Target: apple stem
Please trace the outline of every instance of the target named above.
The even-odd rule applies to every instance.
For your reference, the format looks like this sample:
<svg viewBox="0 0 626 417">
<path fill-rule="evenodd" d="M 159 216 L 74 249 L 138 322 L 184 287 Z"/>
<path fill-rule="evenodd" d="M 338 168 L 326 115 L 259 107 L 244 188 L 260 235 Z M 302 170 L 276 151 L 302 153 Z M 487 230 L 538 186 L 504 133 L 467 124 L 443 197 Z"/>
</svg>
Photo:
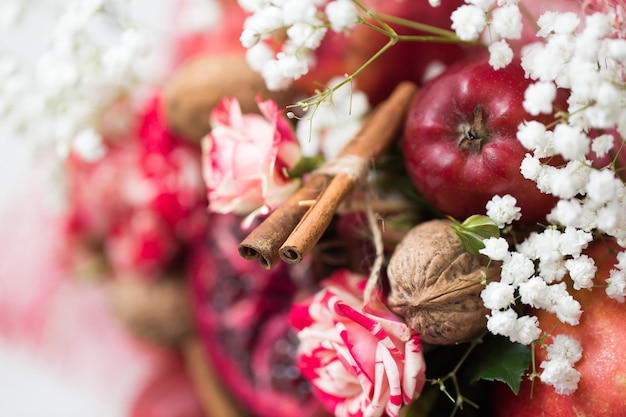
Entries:
<svg viewBox="0 0 626 417">
<path fill-rule="evenodd" d="M 461 128 L 461 136 L 458 145 L 458 149 L 470 152 L 479 152 L 481 149 L 484 141 L 489 135 L 486 125 L 487 121 L 483 113 L 482 107 L 479 103 L 474 109 L 473 114 L 473 119 L 471 123 L 464 123 Z"/>
</svg>

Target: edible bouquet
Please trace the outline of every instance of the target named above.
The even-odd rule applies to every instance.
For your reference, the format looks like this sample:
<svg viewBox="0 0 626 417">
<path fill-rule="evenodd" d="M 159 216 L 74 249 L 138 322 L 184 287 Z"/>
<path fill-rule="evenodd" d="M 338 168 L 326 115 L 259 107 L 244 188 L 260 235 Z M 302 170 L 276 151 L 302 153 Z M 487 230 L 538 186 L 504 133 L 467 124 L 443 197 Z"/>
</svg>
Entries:
<svg viewBox="0 0 626 417">
<path fill-rule="evenodd" d="M 173 2 L 165 62 L 151 81 L 134 64 L 149 48 L 150 35 L 136 27 L 128 29 L 113 2 L 93 0 L 69 7 L 48 53 L 30 82 L 6 59 L 0 72 L 3 82 L 1 114 L 47 158 L 55 150 L 63 205 L 55 214 L 62 245 L 58 261 L 71 278 L 103 283 L 112 313 L 133 336 L 181 355 L 188 380 L 134 410 L 134 415 L 299 417 L 320 416 L 626 416 L 626 351 L 623 347 L 626 287 L 626 53 L 625 4 L 609 0 L 185 0 Z M 119 38 L 95 60 L 99 47 L 88 43 L 89 21 L 103 13 L 117 23 Z M 162 399 L 183 391 L 189 395 L 175 405 Z M 26 94 L 39 83 L 49 86 L 37 95 Z"/>
</svg>

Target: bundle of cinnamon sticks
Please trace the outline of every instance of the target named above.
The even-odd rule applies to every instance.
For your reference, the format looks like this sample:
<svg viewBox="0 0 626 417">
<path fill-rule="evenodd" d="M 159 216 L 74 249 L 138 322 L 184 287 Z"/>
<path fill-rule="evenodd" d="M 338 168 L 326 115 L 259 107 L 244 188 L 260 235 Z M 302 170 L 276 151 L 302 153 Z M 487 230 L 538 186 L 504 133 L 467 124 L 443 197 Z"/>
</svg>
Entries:
<svg viewBox="0 0 626 417">
<path fill-rule="evenodd" d="M 411 82 L 402 82 L 397 86 L 389 97 L 377 106 L 368 118 L 360 132 L 344 147 L 336 159 L 313 173 L 303 186 L 284 203 L 276 209 L 240 243 L 238 249 L 241 256 L 249 260 L 257 260 L 268 270 L 282 260 L 288 263 L 298 263 L 312 250 L 330 224 L 337 210 L 346 197 L 352 192 L 358 182 L 364 180 L 370 165 L 379 157 L 384 154 L 397 137 L 406 115 L 409 105 L 417 91 L 417 85 Z"/>
</svg>

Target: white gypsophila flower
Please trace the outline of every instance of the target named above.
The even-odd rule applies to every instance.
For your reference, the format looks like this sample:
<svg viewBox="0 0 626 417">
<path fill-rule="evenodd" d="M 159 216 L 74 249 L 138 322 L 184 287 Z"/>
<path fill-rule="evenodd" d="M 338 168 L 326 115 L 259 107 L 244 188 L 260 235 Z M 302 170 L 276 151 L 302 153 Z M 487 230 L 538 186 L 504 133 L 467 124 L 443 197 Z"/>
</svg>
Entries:
<svg viewBox="0 0 626 417">
<path fill-rule="evenodd" d="M 521 283 L 518 287 L 519 296 L 522 303 L 531 307 L 544 309 L 549 305 L 548 290 L 548 284 L 540 277 L 534 276 L 525 282 Z"/>
<path fill-rule="evenodd" d="M 520 1 L 521 0 L 497 0 L 497 5 L 499 6 L 514 5 L 518 5 Z"/>
<path fill-rule="evenodd" d="M 237 0 L 238 3 L 241 8 L 246 11 L 250 13 L 254 13 L 261 10 L 269 4 L 269 0 Z"/>
<path fill-rule="evenodd" d="M 246 50 L 246 55 L 245 55 L 247 64 L 255 71 L 261 72 L 266 64 L 274 59 L 274 51 L 266 44 L 261 42 Z"/>
<path fill-rule="evenodd" d="M 568 395 L 576 391 L 580 377 L 580 372 L 573 368 L 571 364 L 565 360 L 559 359 L 544 361 L 539 365 L 543 370 L 540 376 L 540 380 L 544 383 L 553 386 L 558 394 Z"/>
<path fill-rule="evenodd" d="M 488 46 L 489 55 L 489 65 L 493 68 L 497 70 L 505 67 L 511 63 L 514 55 L 512 50 L 508 43 L 504 40 L 494 42 Z"/>
<path fill-rule="evenodd" d="M 474 5 L 465 4 L 456 9 L 450 16 L 452 23 L 451 27 L 460 39 L 466 41 L 470 41 L 477 40 L 484 29 L 487 23 L 485 11 L 479 7 Z"/>
<path fill-rule="evenodd" d="M 509 245 L 505 238 L 499 237 L 491 237 L 483 240 L 484 248 L 480 249 L 479 252 L 493 260 L 502 261 L 510 256 L 509 251 Z"/>
<path fill-rule="evenodd" d="M 614 266 L 619 269 L 626 270 L 626 250 L 622 250 L 622 251 L 618 253 L 616 257 L 618 263 Z"/>
<path fill-rule="evenodd" d="M 579 341 L 568 335 L 560 334 L 553 337 L 551 343 L 546 348 L 546 356 L 548 360 L 563 360 L 572 365 L 576 363 L 582 358 L 583 348 Z"/>
<path fill-rule="evenodd" d="M 527 152 L 520 165 L 520 171 L 523 177 L 536 182 L 542 172 L 543 166 L 539 158 Z"/>
<path fill-rule="evenodd" d="M 301 0 L 295 1 L 286 1 L 282 7 L 284 24 L 288 26 L 298 23 L 309 23 L 316 20 L 317 9 L 315 3 L 311 0 Z"/>
<path fill-rule="evenodd" d="M 563 124 L 559 124 L 554 128 L 553 137 L 554 147 L 557 153 L 558 153 L 568 160 L 583 160 L 589 152 L 591 143 L 589 138 L 580 128 Z"/>
<path fill-rule="evenodd" d="M 543 177 L 540 177 L 541 183 L 538 180 L 538 185 L 542 191 L 547 192 L 562 199 L 569 199 L 585 192 L 588 177 L 592 169 L 587 161 L 575 160 L 571 160 L 562 168 L 558 168 L 550 166 L 544 166 L 542 171 Z"/>
<path fill-rule="evenodd" d="M 326 15 L 331 25 L 331 29 L 337 32 L 341 32 L 353 28 L 356 24 L 358 20 L 358 12 L 354 3 L 350 0 L 335 0 L 328 3 L 325 9 Z"/>
<path fill-rule="evenodd" d="M 486 12 L 487 11 L 494 5 L 495 1 L 496 0 L 466 0 L 465 2 L 480 8 L 482 10 Z"/>
<path fill-rule="evenodd" d="M 518 126 L 516 136 L 524 148 L 534 151 L 538 149 L 543 149 L 547 147 L 546 126 L 542 123 L 535 120 L 521 122 Z M 526 157 L 531 157 L 528 153 Z"/>
<path fill-rule="evenodd" d="M 487 329 L 493 334 L 508 337 L 514 332 L 517 321 L 518 315 L 513 309 L 510 308 L 503 311 L 499 310 L 492 310 L 490 314 L 487 317 Z"/>
<path fill-rule="evenodd" d="M 574 33 L 580 23 L 580 19 L 576 13 L 572 12 L 566 12 L 562 13 L 549 11 L 542 14 L 537 21 L 537 25 L 539 26 L 539 31 L 537 32 L 537 36 L 542 37 L 546 37 L 551 34 L 567 34 Z"/>
<path fill-rule="evenodd" d="M 291 26 L 287 30 L 287 35 L 291 44 L 297 48 L 303 47 L 312 50 L 317 49 L 320 45 L 327 32 L 327 29 L 321 25 L 303 22 L 299 22 Z"/>
<path fill-rule="evenodd" d="M 291 84 L 292 80 L 288 77 L 285 76 L 279 63 L 277 59 L 273 59 L 264 63 L 261 69 L 260 73 L 264 80 L 266 87 L 271 91 L 278 91 L 287 88 Z"/>
<path fill-rule="evenodd" d="M 579 257 L 571 259 L 565 260 L 565 267 L 567 268 L 570 277 L 573 282 L 573 289 L 578 290 L 585 288 L 591 288 L 593 285 L 593 281 L 597 268 L 593 259 L 585 255 L 580 255 Z"/>
<path fill-rule="evenodd" d="M 551 114 L 553 108 L 552 104 L 556 96 L 556 86 L 551 82 L 537 82 L 528 86 L 524 94 L 523 108 L 529 113 L 534 116 L 541 114 Z"/>
<path fill-rule="evenodd" d="M 570 82 L 569 87 L 572 91 L 568 99 L 568 110 L 572 112 L 588 106 L 595 97 L 598 88 L 602 81 L 596 66 L 592 63 L 583 61 L 575 58 L 570 61 L 566 68 Z"/>
<path fill-rule="evenodd" d="M 25 138 L 31 148 L 49 148 L 59 150 L 58 156 L 66 156 L 73 145 L 73 139 L 80 135 L 81 131 L 90 128 L 99 128 L 101 117 L 121 97 L 134 95 L 138 86 L 152 84 L 159 75 L 151 68 L 143 68 L 139 65 L 152 47 L 148 42 L 141 26 L 134 22 L 127 5 L 122 3 L 114 10 L 106 7 L 102 0 L 68 3 L 55 18 L 55 25 L 46 39 L 48 43 L 43 54 L 34 59 L 34 67 L 20 69 L 20 80 L 7 80 L 1 89 L 2 101 L 17 93 L 16 87 L 20 86 L 19 96 L 11 97 L 11 107 L 4 112 L 6 125 Z"/>
<path fill-rule="evenodd" d="M 520 343 L 524 345 L 529 345 L 540 337 L 541 333 L 541 329 L 539 327 L 538 318 L 535 316 L 530 316 L 527 315 L 517 318 L 514 329 L 509 336 L 509 339 L 513 342 Z"/>
<path fill-rule="evenodd" d="M 586 192 L 587 196 L 597 203 L 600 204 L 604 204 L 615 198 L 619 185 L 621 181 L 611 169 L 603 169 L 601 170 L 592 170 L 590 173 L 586 188 Z"/>
<path fill-rule="evenodd" d="M 439 7 L 441 4 L 441 0 L 428 0 L 430 6 L 433 7 Z"/>
<path fill-rule="evenodd" d="M 148 42 L 144 33 L 133 29 L 129 29 L 123 33 L 118 44 L 112 46 L 106 49 L 102 57 L 102 65 L 105 74 L 109 79 L 114 80 L 125 79 L 131 77 L 133 72 L 133 67 L 136 62 L 136 57 L 144 55 L 148 52 Z"/>
<path fill-rule="evenodd" d="M 530 259 L 538 259 L 551 253 L 560 253 L 560 249 L 562 232 L 555 228 L 546 228 L 540 233 L 532 233 L 525 243 L 531 243 L 535 250 L 535 255 Z"/>
<path fill-rule="evenodd" d="M 546 253 L 540 255 L 538 267 L 540 276 L 548 283 L 551 283 L 561 281 L 566 274 L 567 271 L 564 265 L 565 260 L 558 250 Z"/>
<path fill-rule="evenodd" d="M 492 310 L 504 309 L 513 304 L 515 299 L 514 297 L 515 287 L 505 283 L 495 281 L 487 284 L 481 292 L 480 296 L 485 307 Z"/>
<path fill-rule="evenodd" d="M 560 321 L 572 325 L 578 325 L 582 312 L 581 307 L 579 302 L 575 300 L 571 294 L 567 290 L 566 284 L 563 282 L 556 284 L 548 285 L 548 292 L 547 296 L 549 305 L 545 307 L 546 310 L 555 314 Z"/>
<path fill-rule="evenodd" d="M 496 8 L 492 13 L 490 27 L 496 34 L 506 39 L 517 39 L 521 38 L 522 30 L 523 26 L 521 13 L 517 5 L 506 5 Z"/>
<path fill-rule="evenodd" d="M 621 303 L 623 303 L 625 299 L 626 295 L 626 270 L 614 268 L 610 270 L 609 277 L 606 281 L 607 286 L 605 290 L 608 297 L 616 300 Z"/>
<path fill-rule="evenodd" d="M 344 81 L 344 77 L 337 77 L 330 80 L 328 87 L 337 89 L 332 94 L 331 100 L 323 102 L 319 107 L 309 109 L 296 126 L 296 135 L 300 143 L 303 155 L 308 156 L 322 155 L 327 159 L 334 159 L 343 147 L 361 128 L 365 118 L 371 107 L 366 95 L 362 91 L 356 90 L 349 84 L 336 88 L 340 82 Z"/>
<path fill-rule="evenodd" d="M 302 59 L 297 55 L 284 52 L 280 52 L 276 54 L 276 61 L 278 65 L 278 68 L 283 78 L 290 80 L 294 80 L 299 78 L 308 72 L 309 68 L 308 62 L 304 59 Z"/>
<path fill-rule="evenodd" d="M 496 195 L 486 204 L 487 216 L 495 222 L 498 227 L 502 229 L 507 225 L 512 223 L 512 222 L 520 219 L 522 215 L 521 210 L 517 205 L 517 200 L 511 195 L 508 194 L 503 196 Z"/>
<path fill-rule="evenodd" d="M 581 255 L 582 250 L 584 250 L 593 239 L 593 234 L 587 231 L 578 229 L 574 227 L 566 227 L 564 231 L 560 234 L 559 241 L 559 252 L 563 255 L 577 257 Z"/>
<path fill-rule="evenodd" d="M 548 49 L 543 43 L 538 42 L 525 45 L 521 51 L 521 65 L 524 70 L 527 77 L 533 80 L 548 81 L 555 81 L 562 71 L 562 58 Z"/>
<path fill-rule="evenodd" d="M 527 281 L 535 272 L 535 266 L 532 260 L 527 257 L 523 254 L 518 252 L 511 252 L 511 256 L 504 259 L 501 269 L 501 282 L 517 286 L 521 283 Z"/>
<path fill-rule="evenodd" d="M 284 18 L 281 8 L 271 5 L 266 7 L 247 17 L 244 23 L 244 29 L 249 29 L 257 32 L 263 35 L 268 35 L 274 31 L 280 29 L 284 26 Z"/>
<path fill-rule="evenodd" d="M 583 213 L 583 207 L 579 199 L 569 199 L 567 200 L 559 200 L 555 206 L 548 215 L 547 218 L 550 223 L 564 225 L 562 226 L 581 227 L 582 225 L 581 221 Z"/>
<path fill-rule="evenodd" d="M 552 60 L 559 63 L 559 68 L 554 73 L 555 75 L 553 80 L 558 87 L 565 88 L 571 88 L 571 81 L 567 70 L 569 63 L 576 54 L 576 38 L 574 35 L 566 34 L 556 34 L 549 37 L 545 46 L 545 52 L 553 57 Z"/>
<path fill-rule="evenodd" d="M 7 29 L 13 29 L 18 25 L 25 15 L 27 10 L 26 10 L 29 5 L 28 3 L 21 0 L 9 0 L 4 2 L 0 7 L 0 28 Z"/>
<path fill-rule="evenodd" d="M 626 39 L 603 39 L 602 43 L 605 54 L 608 58 L 618 61 L 622 61 L 626 59 Z"/>
<path fill-rule="evenodd" d="M 585 36 L 593 38 L 601 38 L 610 34 L 612 30 L 612 25 L 611 18 L 608 14 L 602 13 L 594 13 L 585 15 L 585 26 L 582 32 L 582 36 Z"/>
<path fill-rule="evenodd" d="M 77 134 L 73 141 L 73 148 L 82 159 L 88 162 L 95 162 L 104 156 L 106 152 L 106 148 L 103 143 L 103 138 L 94 128 L 87 128 Z"/>
<path fill-rule="evenodd" d="M 626 216 L 624 206 L 625 201 L 623 199 L 620 201 L 610 201 L 598 208 L 596 212 L 597 216 L 596 225 L 597 229 L 615 237 L 621 236 L 626 227 L 626 222 L 625 220 Z"/>
<path fill-rule="evenodd" d="M 517 251 L 523 254 L 532 260 L 539 259 L 541 255 L 550 252 L 556 251 L 559 246 L 560 231 L 552 228 L 546 228 L 541 233 L 533 232 L 523 241 L 517 244 L 516 247 Z"/>
<path fill-rule="evenodd" d="M 258 44 L 261 39 L 261 34 L 255 30 L 251 29 L 244 29 L 241 34 L 239 39 L 241 43 L 244 48 L 249 49 L 253 47 Z"/>
<path fill-rule="evenodd" d="M 597 157 L 603 157 L 613 148 L 614 144 L 614 136 L 611 134 L 603 134 L 594 138 L 591 144 L 591 149 Z"/>
</svg>

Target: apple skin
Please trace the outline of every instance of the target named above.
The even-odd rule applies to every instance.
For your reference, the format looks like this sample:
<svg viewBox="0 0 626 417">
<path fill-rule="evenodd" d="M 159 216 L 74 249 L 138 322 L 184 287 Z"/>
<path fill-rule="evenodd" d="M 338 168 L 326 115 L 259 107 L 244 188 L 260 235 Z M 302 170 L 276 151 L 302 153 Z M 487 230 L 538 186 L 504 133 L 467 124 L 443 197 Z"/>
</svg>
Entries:
<svg viewBox="0 0 626 417">
<path fill-rule="evenodd" d="M 525 379 L 517 396 L 503 384 L 495 384 L 493 394 L 493 417 L 622 417 L 626 414 L 626 325 L 626 303 L 621 303 L 607 297 L 603 285 L 611 268 L 616 263 L 615 254 L 605 242 L 595 242 L 586 253 L 595 259 L 598 265 L 596 276 L 596 286 L 591 290 L 581 290 L 573 293 L 581 304 L 583 312 L 579 326 L 560 325 L 555 316 L 544 311 L 535 312 L 543 329 L 553 329 L 552 335 L 565 334 L 573 336 L 583 345 L 583 358 L 574 366 L 582 375 L 577 389 L 572 395 L 558 395 L 553 388 L 536 380 L 532 389 L 532 399 L 530 381 Z M 536 348 L 537 366 L 545 359 L 545 350 Z"/>
<path fill-rule="evenodd" d="M 488 63 L 488 56 L 483 54 L 455 64 L 429 83 L 417 94 L 409 108 L 405 124 L 402 144 L 408 174 L 417 189 L 430 204 L 445 214 L 458 218 L 465 218 L 475 214 L 485 214 L 485 204 L 494 196 L 509 194 L 515 197 L 522 210 L 521 222 L 530 223 L 541 222 L 557 201 L 553 196 L 541 193 L 534 182 L 524 178 L 520 171 L 520 165 L 527 151 L 516 138 L 517 126 L 525 120 L 536 120 L 546 123 L 553 121 L 552 115 L 531 116 L 524 109 L 522 104 L 526 87 L 530 84 L 518 62 L 514 62 L 501 70 L 494 70 Z M 559 107 L 566 108 L 564 91 L 560 91 L 557 99 Z M 477 128 L 469 129 L 473 123 Z"/>
</svg>

